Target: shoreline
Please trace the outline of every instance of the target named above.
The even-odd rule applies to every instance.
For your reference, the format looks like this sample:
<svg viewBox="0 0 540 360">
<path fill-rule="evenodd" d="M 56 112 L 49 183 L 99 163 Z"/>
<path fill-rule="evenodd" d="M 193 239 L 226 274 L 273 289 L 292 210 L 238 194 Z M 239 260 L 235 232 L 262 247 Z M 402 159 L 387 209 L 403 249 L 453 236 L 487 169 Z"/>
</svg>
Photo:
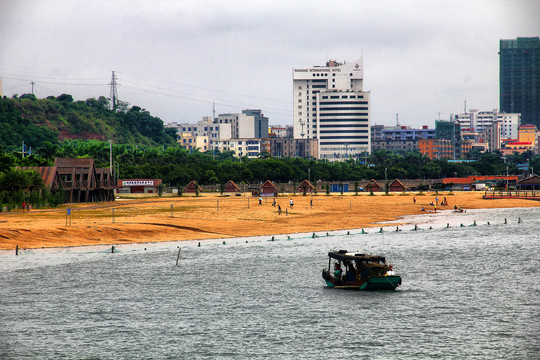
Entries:
<svg viewBox="0 0 540 360">
<path fill-rule="evenodd" d="M 170 241 L 223 239 L 273 235 L 304 234 L 400 225 L 399 220 L 408 215 L 428 215 L 433 213 L 420 211 L 421 206 L 430 211 L 429 203 L 438 197 L 440 202 L 446 196 L 449 206 L 437 207 L 437 210 L 452 210 L 454 205 L 460 205 L 467 209 L 540 207 L 540 201 L 513 199 L 487 200 L 482 199 L 483 192 L 445 193 L 398 193 L 370 195 L 364 193 L 357 195 L 293 195 L 276 197 L 276 204 L 282 207 L 283 213 L 278 216 L 277 207 L 272 206 L 273 198 L 264 198 L 260 206 L 257 197 L 223 197 L 219 196 L 154 198 L 90 204 L 71 204 L 71 226 L 66 226 L 66 206 L 54 209 L 36 210 L 29 212 L 0 213 L 0 250 L 29 249 L 161 242 Z M 289 203 L 291 198 L 295 202 L 292 209 Z"/>
</svg>

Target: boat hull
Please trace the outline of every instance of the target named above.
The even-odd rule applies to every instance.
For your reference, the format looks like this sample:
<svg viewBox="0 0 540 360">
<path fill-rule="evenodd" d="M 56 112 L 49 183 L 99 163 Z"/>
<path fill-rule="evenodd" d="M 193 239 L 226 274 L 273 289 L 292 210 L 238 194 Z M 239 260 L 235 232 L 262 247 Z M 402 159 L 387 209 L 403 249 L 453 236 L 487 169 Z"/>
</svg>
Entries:
<svg viewBox="0 0 540 360">
<path fill-rule="evenodd" d="M 328 287 L 339 289 L 354 290 L 376 291 L 381 290 L 395 290 L 402 283 L 400 275 L 392 275 L 376 277 L 371 277 L 364 281 L 358 281 L 350 282 L 342 281 L 337 279 L 332 276 L 328 276 L 326 272 L 323 277 Z"/>
</svg>

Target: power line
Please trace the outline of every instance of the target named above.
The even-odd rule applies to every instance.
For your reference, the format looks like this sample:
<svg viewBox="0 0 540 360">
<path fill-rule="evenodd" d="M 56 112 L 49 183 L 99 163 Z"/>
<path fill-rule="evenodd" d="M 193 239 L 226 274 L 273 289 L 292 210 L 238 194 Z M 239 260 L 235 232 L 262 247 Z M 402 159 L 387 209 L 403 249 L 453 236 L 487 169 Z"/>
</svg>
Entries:
<svg viewBox="0 0 540 360">
<path fill-rule="evenodd" d="M 287 103 L 288 104 L 292 104 L 292 101 L 278 99 L 245 94 L 232 92 L 221 90 L 207 88 L 188 84 L 174 82 L 166 80 L 157 80 L 157 81 L 174 85 L 188 87 L 196 89 L 209 91 L 239 96 L 255 98 L 264 100 L 268 100 Z M 144 81 L 144 78 L 135 75 L 124 73 L 119 73 L 136 78 L 143 79 Z M 140 85 L 151 86 L 153 85 L 149 85 L 138 83 Z"/>
<path fill-rule="evenodd" d="M 203 103 L 207 104 L 211 104 L 215 103 L 216 105 L 241 107 L 254 108 L 260 107 L 259 105 L 249 104 L 237 102 L 229 102 L 224 99 L 218 99 L 226 102 L 215 102 L 216 99 L 211 100 L 207 99 L 204 100 L 191 97 L 182 96 L 177 94 L 174 94 L 152 90 L 138 88 L 123 84 L 123 88 L 150 93 L 171 97 L 178 98 L 195 102 Z M 266 110 L 268 109 L 272 109 L 272 107 L 266 107 L 264 112 L 270 114 L 289 116 L 289 113 L 283 113 L 279 111 L 288 111 L 283 109 L 277 109 L 278 111 Z M 204 97 L 200 95 L 184 93 L 189 96 Z M 168 92 L 169 90 L 164 89 Z M 181 93 L 180 91 L 176 93 Z"/>
<path fill-rule="evenodd" d="M 126 80 L 123 77 L 123 87 L 133 90 L 179 98 L 186 100 L 208 104 L 211 104 L 218 100 L 215 104 L 227 107 L 234 106 L 252 108 L 261 108 L 261 104 L 250 104 L 212 96 L 177 90 L 148 84 L 149 83 Z M 119 86 L 117 74 L 123 74 L 129 77 L 145 80 L 145 78 L 130 74 L 114 71 L 110 83 L 101 82 L 101 79 L 91 79 L 87 78 L 81 79 L 65 79 L 42 76 L 34 76 L 35 79 L 30 79 L 25 76 L 21 76 L 12 74 L 0 74 L 0 76 L 11 79 L 26 81 L 30 81 L 36 86 L 43 84 L 74 86 L 110 86 L 111 90 L 110 95 L 113 107 L 117 106 L 118 100 L 117 86 Z M 168 83 L 177 86 L 181 86 L 201 90 L 224 94 L 271 101 L 292 104 L 292 102 L 279 99 L 263 97 L 220 90 L 163 80 L 159 82 Z M 278 108 L 269 106 L 265 106 L 265 113 L 287 116 L 290 115 L 289 109 Z M 127 82 L 137 86 L 131 86 L 124 84 Z M 56 92 L 43 86 L 40 86 L 55 93 Z M 38 80 L 40 79 L 49 79 L 47 80 Z M 60 80 L 58 81 L 49 81 L 51 80 Z M 203 100 L 196 98 L 204 98 Z"/>
</svg>

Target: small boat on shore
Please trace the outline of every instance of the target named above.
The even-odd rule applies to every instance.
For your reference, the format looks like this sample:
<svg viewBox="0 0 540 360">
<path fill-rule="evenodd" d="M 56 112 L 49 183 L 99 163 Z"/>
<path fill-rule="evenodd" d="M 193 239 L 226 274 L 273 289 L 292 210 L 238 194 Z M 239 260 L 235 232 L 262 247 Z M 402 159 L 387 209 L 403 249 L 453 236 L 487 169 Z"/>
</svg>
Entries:
<svg viewBox="0 0 540 360">
<path fill-rule="evenodd" d="M 402 283 L 400 275 L 395 275 L 392 265 L 387 265 L 385 257 L 359 253 L 349 252 L 346 250 L 338 250 L 327 253 L 329 257 L 328 268 L 323 269 L 322 276 L 328 287 L 353 290 L 394 290 Z"/>
</svg>

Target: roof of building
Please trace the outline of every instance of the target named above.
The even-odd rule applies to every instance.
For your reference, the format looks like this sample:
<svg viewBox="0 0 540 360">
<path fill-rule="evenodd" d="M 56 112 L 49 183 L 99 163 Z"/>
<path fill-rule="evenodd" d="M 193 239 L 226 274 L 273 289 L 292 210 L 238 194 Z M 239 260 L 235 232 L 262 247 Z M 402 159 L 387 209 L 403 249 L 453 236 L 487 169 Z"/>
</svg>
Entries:
<svg viewBox="0 0 540 360">
<path fill-rule="evenodd" d="M 405 186 L 400 180 L 396 179 L 390 183 L 389 187 L 391 187 L 395 186 L 395 184 L 403 188 L 404 190 L 405 188 Z"/>
<path fill-rule="evenodd" d="M 224 189 L 225 187 L 225 192 L 231 192 L 231 190 L 236 191 L 234 192 L 239 192 L 240 190 L 240 188 L 236 185 L 234 181 L 230 180 L 225 184 Z"/>
<path fill-rule="evenodd" d="M 58 168 L 89 168 L 93 166 L 94 166 L 94 159 L 92 158 L 55 158 L 54 166 Z"/>
<path fill-rule="evenodd" d="M 506 145 L 533 145 L 532 142 L 511 142 Z"/>
<path fill-rule="evenodd" d="M 57 175 L 56 171 L 56 167 L 52 166 L 52 167 L 48 166 L 44 166 L 42 167 L 20 167 L 20 169 L 25 170 L 32 170 L 37 172 L 41 177 L 43 181 L 45 186 L 49 189 L 51 189 L 54 183 L 55 179 Z"/>
<path fill-rule="evenodd" d="M 533 175 L 533 176 L 517 181 L 517 185 L 540 185 L 540 176 L 538 175 Z"/>
<path fill-rule="evenodd" d="M 380 190 L 381 188 L 381 186 L 373 179 L 371 179 L 364 187 L 364 188 L 369 190 L 370 185 L 372 187 L 377 186 Z"/>
<path fill-rule="evenodd" d="M 509 176 L 473 176 L 475 175 L 463 178 L 456 177 L 446 178 L 443 179 L 443 184 L 451 184 L 449 183 L 458 184 L 473 184 L 473 183 L 478 181 L 495 180 L 506 180 L 508 177 L 508 180 L 516 181 L 518 180 L 518 176 L 513 175 Z"/>
<path fill-rule="evenodd" d="M 298 189 L 300 189 L 305 186 L 306 186 L 307 189 L 314 189 L 314 187 L 308 180 L 304 180 L 298 187 Z"/>
<path fill-rule="evenodd" d="M 269 186 L 277 190 L 277 187 L 269 180 L 267 180 L 260 188 L 260 189 L 265 188 Z"/>
</svg>

